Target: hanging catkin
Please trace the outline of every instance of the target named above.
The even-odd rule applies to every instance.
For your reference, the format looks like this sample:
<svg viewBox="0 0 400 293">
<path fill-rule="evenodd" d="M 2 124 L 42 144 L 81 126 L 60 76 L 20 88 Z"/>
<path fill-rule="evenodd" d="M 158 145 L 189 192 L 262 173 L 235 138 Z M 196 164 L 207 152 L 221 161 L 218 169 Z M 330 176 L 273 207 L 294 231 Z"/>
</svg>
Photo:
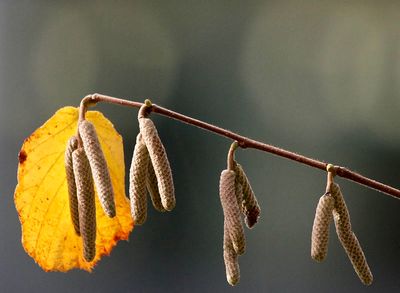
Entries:
<svg viewBox="0 0 400 293">
<path fill-rule="evenodd" d="M 334 220 L 338 237 L 350 260 L 357 274 L 362 282 L 366 285 L 370 285 L 373 281 L 373 277 L 359 242 L 352 230 L 349 213 L 345 202 L 339 186 L 335 183 L 331 183 L 331 189 L 332 195 L 335 200 L 335 204 L 333 212 Z"/>
<path fill-rule="evenodd" d="M 158 135 L 158 133 L 154 124 L 149 118 L 143 117 L 138 117 L 139 122 L 140 132 L 148 150 L 153 167 L 157 178 L 158 188 L 161 199 L 162 204 L 166 211 L 171 211 L 175 206 L 176 200 L 175 202 L 174 188 L 171 169 L 170 166 L 165 149 Z"/>
<path fill-rule="evenodd" d="M 243 254 L 245 250 L 245 240 L 243 228 L 241 221 L 241 215 L 239 207 L 237 203 L 235 180 L 236 175 L 234 171 L 230 170 L 223 170 L 220 177 L 220 198 L 222 206 L 225 219 L 233 246 L 235 252 L 239 255 Z"/>
<path fill-rule="evenodd" d="M 114 217 L 116 213 L 115 208 L 114 198 L 114 194 L 110 176 L 108 167 L 100 144 L 97 135 L 94 125 L 90 121 L 84 120 L 79 123 L 79 133 L 82 139 L 83 145 L 90 164 L 94 181 L 99 198 L 101 204 L 104 211 L 108 217 Z"/>
<path fill-rule="evenodd" d="M 235 168 L 236 177 L 235 175 L 235 191 L 237 202 L 239 207 L 242 207 L 243 201 L 243 188 L 239 179 L 239 175 L 238 177 L 237 173 Z"/>
<path fill-rule="evenodd" d="M 82 237 L 83 245 L 83 255 L 85 260 L 89 262 L 92 261 L 96 253 L 96 248 L 95 244 L 96 236 L 96 219 L 95 200 L 95 196 L 92 176 L 90 166 L 84 150 L 83 148 L 79 148 L 72 153 L 74 175 L 77 189 L 77 193 L 79 212 L 80 233 Z"/>
<path fill-rule="evenodd" d="M 65 153 L 65 165 L 67 184 L 68 189 L 69 201 L 70 214 L 74 229 L 77 235 L 80 235 L 79 220 L 78 204 L 77 195 L 76 184 L 74 174 L 72 155 L 73 151 L 77 149 L 78 145 L 78 141 L 76 137 L 72 136 L 67 143 L 67 147 Z"/>
<path fill-rule="evenodd" d="M 329 225 L 332 218 L 332 213 L 334 206 L 334 198 L 329 194 L 325 194 L 320 197 L 316 210 L 312 231 L 311 243 L 311 257 L 316 261 L 320 262 L 324 260 L 327 254 L 328 249 L 329 231 Z"/>
<path fill-rule="evenodd" d="M 235 171 L 238 177 L 238 179 L 242 187 L 243 196 L 242 205 L 242 211 L 245 216 L 245 221 L 247 228 L 251 228 L 257 223 L 261 210 L 258 203 L 255 195 L 252 189 L 248 179 L 241 165 L 236 163 L 235 167 Z"/>
<path fill-rule="evenodd" d="M 146 182 L 149 159 L 149 155 L 146 146 L 143 141 L 140 132 L 137 136 L 135 148 L 134 149 L 132 161 L 130 169 L 130 180 L 129 191 L 131 206 L 131 210 L 132 216 L 136 225 L 141 225 L 145 222 L 147 214 L 147 205 Z"/>
<path fill-rule="evenodd" d="M 160 195 L 158 190 L 157 179 L 151 160 L 149 160 L 147 172 L 146 182 L 146 186 L 150 196 L 153 206 L 156 210 L 160 212 L 164 212 L 166 211 L 163 206 L 162 204 Z"/>
<path fill-rule="evenodd" d="M 223 254 L 226 271 L 226 277 L 229 284 L 233 286 L 237 284 L 239 281 L 240 277 L 240 273 L 238 260 L 238 256 L 232 244 L 232 239 L 231 241 L 229 230 L 226 219 L 224 221 L 224 225 L 223 248 Z"/>
</svg>

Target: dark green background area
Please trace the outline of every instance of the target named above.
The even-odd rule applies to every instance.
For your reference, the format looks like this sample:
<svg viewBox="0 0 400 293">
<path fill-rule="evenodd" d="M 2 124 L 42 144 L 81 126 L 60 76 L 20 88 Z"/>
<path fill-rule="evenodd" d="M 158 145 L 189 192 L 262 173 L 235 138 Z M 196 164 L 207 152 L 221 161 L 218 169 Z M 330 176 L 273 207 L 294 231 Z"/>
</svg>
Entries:
<svg viewBox="0 0 400 293">
<path fill-rule="evenodd" d="M 174 176 L 177 204 L 173 213 L 159 214 L 150 208 L 146 225 L 135 228 L 128 242 L 120 242 L 109 256 L 102 259 L 91 274 L 77 270 L 67 273 L 46 273 L 22 250 L 20 224 L 13 203 L 13 194 L 16 183 L 17 155 L 24 139 L 64 105 L 77 105 L 86 94 L 96 92 L 142 101 L 149 97 L 157 104 L 268 143 L 349 168 L 393 186 L 400 186 L 400 136 L 398 132 L 400 103 L 400 2 L 394 1 L 100 1 L 0 1 L 0 292 L 398 292 L 400 288 L 400 201 L 338 178 L 350 210 L 354 230 L 362 245 L 374 276 L 374 284 L 367 288 L 359 281 L 332 228 L 328 256 L 325 262 L 318 264 L 310 259 L 310 235 L 316 204 L 325 187 L 325 173 L 256 150 L 238 150 L 237 158 L 247 172 L 262 209 L 261 221 L 252 231 L 246 230 L 247 252 L 240 258 L 241 282 L 233 289 L 226 282 L 222 251 L 223 217 L 218 194 L 219 174 L 225 167 L 229 140 L 157 115 L 152 115 L 167 150 Z M 124 139 L 126 169 L 128 169 L 138 128 L 136 110 L 101 104 L 98 108 L 111 120 Z"/>
</svg>

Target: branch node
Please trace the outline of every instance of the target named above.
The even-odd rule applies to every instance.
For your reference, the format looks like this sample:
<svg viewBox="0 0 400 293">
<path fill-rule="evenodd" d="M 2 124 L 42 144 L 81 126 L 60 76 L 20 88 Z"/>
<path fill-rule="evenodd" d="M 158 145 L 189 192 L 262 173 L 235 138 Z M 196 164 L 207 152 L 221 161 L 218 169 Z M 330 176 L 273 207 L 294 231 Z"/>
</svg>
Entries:
<svg viewBox="0 0 400 293">
<path fill-rule="evenodd" d="M 325 194 L 327 195 L 331 193 L 331 186 L 334 181 L 334 179 L 332 179 L 336 176 L 336 172 L 337 166 L 335 166 L 332 164 L 327 164 L 326 168 L 327 172 L 327 183 L 326 190 Z"/>
<path fill-rule="evenodd" d="M 247 145 L 245 141 L 243 140 L 241 141 L 236 141 L 239 147 L 244 149 L 247 148 Z"/>
<path fill-rule="evenodd" d="M 140 109 L 138 113 L 138 118 L 144 118 L 148 117 L 148 116 L 152 110 L 153 105 L 152 102 L 148 99 L 146 99 L 140 108 Z"/>
<path fill-rule="evenodd" d="M 327 164 L 326 169 L 326 171 L 332 173 L 333 176 L 336 176 L 336 171 L 338 167 L 333 165 L 334 164 Z"/>
<path fill-rule="evenodd" d="M 96 94 L 90 94 L 86 96 L 81 100 L 79 114 L 79 121 L 85 120 L 85 115 L 88 108 L 88 107 L 96 105 L 99 100 L 98 94 L 94 93 Z"/>
<path fill-rule="evenodd" d="M 144 104 L 148 107 L 152 107 L 153 104 L 152 103 L 150 99 L 146 99 L 144 102 Z"/>
</svg>

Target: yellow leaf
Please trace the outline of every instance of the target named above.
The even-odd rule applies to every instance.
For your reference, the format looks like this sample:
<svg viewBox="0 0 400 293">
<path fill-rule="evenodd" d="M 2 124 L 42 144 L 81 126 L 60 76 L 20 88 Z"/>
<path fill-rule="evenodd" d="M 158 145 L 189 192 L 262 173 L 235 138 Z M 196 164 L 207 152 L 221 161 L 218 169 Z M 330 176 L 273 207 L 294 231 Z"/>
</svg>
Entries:
<svg viewBox="0 0 400 293">
<path fill-rule="evenodd" d="M 130 213 L 129 202 L 125 194 L 124 181 L 125 174 L 122 139 L 113 126 L 100 112 L 87 112 L 87 120 L 91 121 L 96 128 L 103 151 L 108 165 L 115 194 L 116 212 L 117 216 L 111 219 L 104 214 L 96 194 L 97 235 L 96 240 L 96 256 L 92 262 L 86 262 L 83 257 L 82 238 L 76 235 L 74 229 L 70 214 L 64 159 L 64 154 L 68 139 L 77 133 L 78 109 L 71 107 L 65 107 L 56 112 L 54 116 L 25 140 L 19 155 L 18 182 L 14 196 L 15 203 L 22 227 L 22 243 L 27 253 L 46 271 L 67 271 L 74 268 L 79 268 L 90 271 L 103 255 L 108 255 L 119 239 L 126 240 L 133 227 L 133 223 Z"/>
</svg>

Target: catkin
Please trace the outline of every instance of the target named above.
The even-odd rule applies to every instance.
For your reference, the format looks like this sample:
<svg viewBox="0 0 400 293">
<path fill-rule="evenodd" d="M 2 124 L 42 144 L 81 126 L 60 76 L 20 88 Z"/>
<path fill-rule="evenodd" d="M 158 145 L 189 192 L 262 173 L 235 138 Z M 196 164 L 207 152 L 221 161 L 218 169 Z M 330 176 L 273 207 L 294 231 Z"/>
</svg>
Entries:
<svg viewBox="0 0 400 293">
<path fill-rule="evenodd" d="M 223 170 L 220 177 L 220 183 L 219 187 L 220 191 L 220 198 L 222 206 L 225 219 L 235 252 L 239 255 L 243 254 L 245 250 L 245 238 L 243 228 L 241 221 L 241 215 L 239 207 L 237 203 L 235 180 L 236 175 L 234 171 L 230 170 Z"/>
<path fill-rule="evenodd" d="M 157 178 L 158 188 L 162 204 L 166 211 L 171 211 L 175 206 L 175 202 L 174 187 L 173 182 L 172 173 L 165 149 L 158 135 L 158 133 L 154 124 L 149 118 L 143 117 L 139 117 L 139 122 L 140 132 L 142 136 L 149 153 L 152 164 Z"/>
<path fill-rule="evenodd" d="M 330 194 L 326 194 L 320 197 L 316 210 L 312 231 L 311 243 L 311 257 L 316 261 L 320 262 L 324 260 L 327 254 L 328 249 L 329 231 L 329 225 L 332 218 L 332 213 L 334 206 L 334 199 Z"/>
<path fill-rule="evenodd" d="M 90 121 L 84 120 L 79 123 L 79 133 L 82 139 L 83 145 L 90 164 L 94 181 L 101 205 L 104 211 L 108 217 L 114 217 L 116 214 L 114 199 L 114 194 L 110 176 L 108 167 L 100 144 L 97 135 L 94 125 Z"/>
<path fill-rule="evenodd" d="M 240 273 L 238 260 L 238 256 L 232 244 L 232 239 L 231 241 L 229 230 L 226 219 L 225 218 L 224 224 L 224 228 L 223 249 L 223 254 L 226 271 L 226 277 L 229 284 L 233 286 L 237 284 L 239 281 L 240 277 Z"/>
<path fill-rule="evenodd" d="M 340 189 L 339 185 L 332 183 L 331 188 L 332 195 L 335 200 L 335 204 L 333 212 L 334 220 L 338 237 L 350 260 L 352 264 L 355 271 L 359 277 L 363 284 L 367 285 L 371 284 L 373 280 L 373 276 L 367 263 L 366 258 L 363 252 L 359 242 L 352 230 L 349 213 L 347 207 Z"/>
<path fill-rule="evenodd" d="M 235 171 L 238 177 L 238 179 L 242 187 L 243 194 L 242 207 L 242 211 L 245 216 L 245 221 L 247 228 L 251 228 L 257 223 L 261 210 L 254 193 L 252 189 L 248 179 L 241 165 L 236 163 L 235 167 Z"/>
<path fill-rule="evenodd" d="M 150 196 L 153 206 L 156 210 L 160 212 L 164 212 L 166 211 L 163 206 L 162 204 L 160 195 L 158 190 L 157 179 L 151 160 L 149 160 L 147 172 L 146 182 L 146 186 Z"/>
<path fill-rule="evenodd" d="M 67 143 L 67 147 L 65 153 L 65 165 L 67 184 L 68 189 L 69 201 L 70 214 L 74 229 L 77 235 L 80 235 L 79 220 L 77 193 L 76 184 L 74 174 L 72 155 L 73 151 L 77 149 L 78 145 L 78 141 L 76 137 L 72 136 Z"/>
<path fill-rule="evenodd" d="M 96 253 L 96 247 L 95 243 L 96 237 L 96 221 L 95 196 L 93 182 L 89 162 L 83 148 L 79 148 L 72 153 L 74 174 L 76 183 L 79 212 L 80 233 L 82 237 L 83 245 L 83 255 L 85 260 L 89 262 L 92 261 Z"/>
<path fill-rule="evenodd" d="M 235 191 L 237 202 L 239 207 L 241 207 L 243 202 L 243 188 L 240 182 L 236 172 L 235 181 Z"/>
<path fill-rule="evenodd" d="M 132 161 L 130 169 L 130 180 L 129 191 L 131 206 L 131 210 L 132 216 L 136 225 L 141 225 L 145 222 L 147 214 L 147 205 L 146 182 L 149 159 L 149 155 L 146 146 L 143 141 L 140 132 L 137 136 L 135 148 L 134 149 Z"/>
</svg>

